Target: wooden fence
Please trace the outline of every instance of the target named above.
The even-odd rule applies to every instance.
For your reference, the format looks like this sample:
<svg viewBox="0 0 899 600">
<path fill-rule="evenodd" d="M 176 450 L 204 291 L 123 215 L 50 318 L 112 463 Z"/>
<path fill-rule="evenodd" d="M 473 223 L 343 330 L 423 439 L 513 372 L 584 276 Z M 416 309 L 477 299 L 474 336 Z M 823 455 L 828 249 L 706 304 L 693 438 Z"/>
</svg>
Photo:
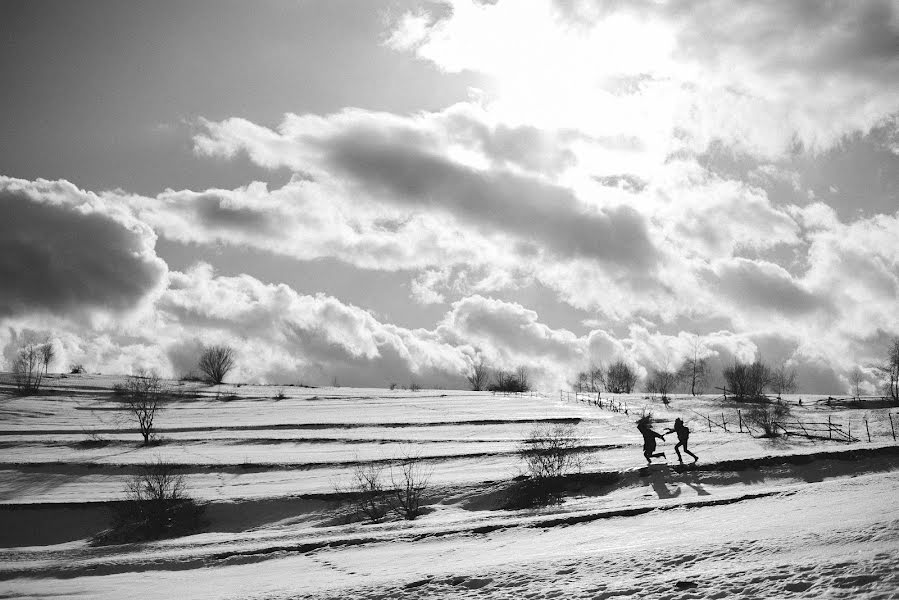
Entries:
<svg viewBox="0 0 899 600">
<path fill-rule="evenodd" d="M 827 421 L 802 421 L 796 418 L 772 421 L 771 425 L 773 430 L 787 436 L 797 436 L 812 439 L 851 442 L 862 441 L 861 434 L 870 443 L 872 439 L 867 417 L 861 418 L 862 426 L 856 425 L 856 436 L 853 435 L 852 420 L 841 421 L 828 415 Z M 752 434 L 761 430 L 760 426 L 750 423 L 743 415 L 741 409 L 737 409 L 736 413 L 729 416 L 724 412 L 714 414 L 710 413 L 702 413 L 690 410 L 710 432 L 717 428 L 729 433 L 741 433 Z M 629 413 L 627 402 L 604 397 L 598 392 L 594 393 L 574 392 L 560 390 L 559 395 L 560 401 L 579 402 L 615 412 Z M 887 413 L 890 424 L 890 434 L 894 442 L 898 440 L 896 431 L 899 414 Z"/>
<path fill-rule="evenodd" d="M 601 392 L 572 392 L 564 390 L 560 390 L 560 401 L 564 401 L 585 403 L 606 410 L 628 414 L 629 410 L 627 402 L 614 399 L 609 397 L 603 398 Z"/>
</svg>

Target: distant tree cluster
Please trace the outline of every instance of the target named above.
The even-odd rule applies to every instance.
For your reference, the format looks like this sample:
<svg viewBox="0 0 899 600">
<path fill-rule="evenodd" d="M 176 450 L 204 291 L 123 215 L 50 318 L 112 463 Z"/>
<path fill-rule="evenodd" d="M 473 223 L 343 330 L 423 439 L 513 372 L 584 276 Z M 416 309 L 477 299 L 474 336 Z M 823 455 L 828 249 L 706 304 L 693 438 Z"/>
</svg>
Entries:
<svg viewBox="0 0 899 600">
<path fill-rule="evenodd" d="M 664 400 L 668 398 L 668 394 L 673 392 L 681 381 L 679 373 L 666 368 L 654 369 L 650 372 L 647 380 L 646 389 L 649 393 L 655 394 L 659 394 Z"/>
<path fill-rule="evenodd" d="M 751 363 L 743 363 L 736 361 L 732 365 L 725 368 L 723 372 L 727 390 L 738 400 L 750 400 L 763 398 L 765 389 L 772 383 L 772 373 L 770 368 L 761 361 L 757 360 Z"/>
<path fill-rule="evenodd" d="M 605 384 L 606 376 L 604 367 L 600 364 L 598 365 L 592 365 L 586 370 L 578 373 L 574 385 L 575 390 L 579 392 L 590 393 L 595 393 L 603 391 Z"/>
<path fill-rule="evenodd" d="M 527 368 L 523 366 L 519 366 L 515 371 L 500 369 L 495 371 L 491 381 L 488 386 L 488 391 L 501 392 L 526 392 L 531 391 L 528 372 Z"/>
<path fill-rule="evenodd" d="M 476 391 L 486 390 L 496 392 L 526 392 L 531 390 L 528 368 L 524 366 L 519 366 L 515 370 L 499 369 L 491 369 L 481 356 L 469 366 L 464 375 L 469 384 L 471 390 Z"/>
</svg>

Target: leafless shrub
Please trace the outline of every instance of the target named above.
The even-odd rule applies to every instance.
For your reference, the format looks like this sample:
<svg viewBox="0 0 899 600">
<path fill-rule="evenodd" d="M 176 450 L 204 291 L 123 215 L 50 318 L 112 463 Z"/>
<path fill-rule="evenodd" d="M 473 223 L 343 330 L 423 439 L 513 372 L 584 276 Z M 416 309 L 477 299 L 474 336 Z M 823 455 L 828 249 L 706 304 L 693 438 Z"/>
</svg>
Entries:
<svg viewBox="0 0 899 600">
<path fill-rule="evenodd" d="M 489 372 L 489 368 L 483 360 L 484 359 L 480 358 L 470 366 L 466 378 L 470 385 L 473 391 L 480 391 L 484 389 L 488 382 Z"/>
<path fill-rule="evenodd" d="M 74 363 L 70 365 L 69 370 L 70 374 L 84 374 L 85 370 L 84 366 L 80 363 Z"/>
<path fill-rule="evenodd" d="M 627 363 L 622 360 L 618 360 L 609 366 L 606 375 L 606 386 L 608 390 L 613 393 L 631 393 L 636 385 L 637 379 L 637 374 Z"/>
<path fill-rule="evenodd" d="M 49 364 L 55 355 L 54 349 L 51 343 L 38 344 L 30 343 L 19 349 L 13 363 L 13 377 L 17 393 L 23 396 L 33 395 L 39 393 L 43 380 L 47 373 Z"/>
<path fill-rule="evenodd" d="M 198 368 L 205 376 L 207 382 L 214 384 L 221 384 L 230 371 L 235 367 L 235 352 L 233 348 L 229 346 L 219 345 L 214 346 L 204 347 L 199 360 Z"/>
<path fill-rule="evenodd" d="M 518 506 L 551 504 L 561 500 L 562 480 L 565 476 L 580 472 L 584 465 L 586 453 L 582 447 L 583 440 L 574 424 L 555 424 L 535 427 L 521 445 L 518 451 L 519 458 L 523 461 L 526 473 L 529 477 L 525 484 L 518 487 L 512 503 Z"/>
<path fill-rule="evenodd" d="M 110 442 L 110 440 L 103 438 L 98 432 L 82 430 L 86 437 L 86 438 L 75 443 L 75 447 L 79 449 L 88 449 L 101 448 L 107 446 Z"/>
<path fill-rule="evenodd" d="M 770 368 L 762 362 L 758 360 L 752 363 L 744 363 L 736 362 L 731 366 L 724 369 L 723 373 L 728 389 L 737 400 L 751 400 L 764 398 L 764 390 L 771 384 L 772 376 Z"/>
<path fill-rule="evenodd" d="M 203 376 L 199 374 L 195 371 L 192 370 L 185 373 L 180 376 L 179 381 L 184 382 L 205 382 L 206 380 Z"/>
<path fill-rule="evenodd" d="M 107 544 L 140 541 L 185 535 L 202 528 L 204 508 L 186 494 L 184 476 L 171 465 L 162 461 L 157 461 L 143 467 L 142 471 L 127 482 L 125 488 L 125 500 L 114 507 L 112 528 L 97 535 L 94 539 L 94 544 Z"/>
<path fill-rule="evenodd" d="M 409 520 L 417 518 L 422 512 L 422 502 L 429 485 L 432 469 L 428 469 L 419 455 L 407 455 L 390 468 L 391 491 L 388 495 L 388 503 L 391 511 L 399 517 Z"/>
<path fill-rule="evenodd" d="M 157 413 L 163 406 L 168 392 L 157 373 L 153 371 L 138 369 L 135 374 L 127 377 L 124 383 L 114 386 L 114 393 L 121 396 L 123 410 L 136 421 L 145 445 L 149 443 L 153 430 L 155 417 Z"/>
<path fill-rule="evenodd" d="M 384 488 L 384 469 L 370 463 L 360 464 L 354 467 L 348 490 L 337 490 L 348 495 L 357 511 L 369 521 L 375 523 L 382 521 L 387 515 L 390 509 L 387 493 Z"/>
<path fill-rule="evenodd" d="M 754 426 L 760 428 L 763 432 L 762 437 L 778 437 L 779 433 L 778 428 L 778 424 L 783 422 L 786 418 L 790 416 L 790 409 L 788 405 L 780 401 L 770 403 L 757 403 L 744 413 L 743 419 L 750 427 Z"/>
</svg>

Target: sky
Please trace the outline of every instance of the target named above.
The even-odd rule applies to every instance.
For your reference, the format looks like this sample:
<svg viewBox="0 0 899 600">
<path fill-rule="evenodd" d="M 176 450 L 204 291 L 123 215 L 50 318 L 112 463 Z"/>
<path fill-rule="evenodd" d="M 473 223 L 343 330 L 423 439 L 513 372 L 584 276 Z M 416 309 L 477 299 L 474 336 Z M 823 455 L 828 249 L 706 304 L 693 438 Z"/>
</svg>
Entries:
<svg viewBox="0 0 899 600">
<path fill-rule="evenodd" d="M 846 393 L 851 371 L 860 367 L 867 391 L 878 385 L 873 367 L 899 328 L 899 2 L 575 0 L 169 1 L 146 3 L 0 0 L 0 225 L 0 346 L 7 369 L 22 343 L 53 341 L 56 371 L 80 363 L 92 372 L 127 374 L 144 367 L 176 378 L 194 369 L 202 345 L 228 343 L 239 351 L 233 381 L 318 385 L 465 387 L 464 373 L 478 360 L 502 370 L 526 365 L 536 386 L 559 388 L 588 366 L 625 360 L 644 376 L 698 353 L 715 368 L 754 359 L 796 370 L 802 392 Z"/>
</svg>

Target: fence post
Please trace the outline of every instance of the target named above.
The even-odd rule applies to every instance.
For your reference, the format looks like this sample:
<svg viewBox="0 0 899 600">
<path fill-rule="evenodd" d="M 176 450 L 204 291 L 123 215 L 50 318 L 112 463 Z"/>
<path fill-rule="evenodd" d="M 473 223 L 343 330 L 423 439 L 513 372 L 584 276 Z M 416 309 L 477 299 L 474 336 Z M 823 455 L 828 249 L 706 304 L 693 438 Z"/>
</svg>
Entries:
<svg viewBox="0 0 899 600">
<path fill-rule="evenodd" d="M 722 411 L 721 417 L 722 415 L 722 425 L 726 433 L 727 432 L 728 432 L 726 425 L 726 422 L 724 413 Z"/>
<path fill-rule="evenodd" d="M 742 425 L 742 418 L 741 411 L 742 410 L 738 409 L 738 416 L 739 428 L 739 432 L 742 433 L 743 432 Z"/>
<path fill-rule="evenodd" d="M 891 426 L 892 435 L 895 443 L 896 439 L 896 435 L 891 413 L 888 413 L 889 418 Z"/>
<path fill-rule="evenodd" d="M 851 420 L 847 420 L 848 435 L 847 439 L 847 443 L 851 443 Z"/>
<path fill-rule="evenodd" d="M 871 442 L 871 438 L 869 429 L 868 424 L 868 420 L 866 416 L 864 420 L 865 423 L 868 440 L 869 444 Z"/>
<path fill-rule="evenodd" d="M 708 424 L 709 432 L 713 431 L 712 430 L 711 424 L 711 420 L 709 415 L 706 415 Z"/>
<path fill-rule="evenodd" d="M 832 430 L 833 432 L 832 425 L 832 416 L 828 415 L 828 436 L 829 440 L 832 440 Z"/>
</svg>

